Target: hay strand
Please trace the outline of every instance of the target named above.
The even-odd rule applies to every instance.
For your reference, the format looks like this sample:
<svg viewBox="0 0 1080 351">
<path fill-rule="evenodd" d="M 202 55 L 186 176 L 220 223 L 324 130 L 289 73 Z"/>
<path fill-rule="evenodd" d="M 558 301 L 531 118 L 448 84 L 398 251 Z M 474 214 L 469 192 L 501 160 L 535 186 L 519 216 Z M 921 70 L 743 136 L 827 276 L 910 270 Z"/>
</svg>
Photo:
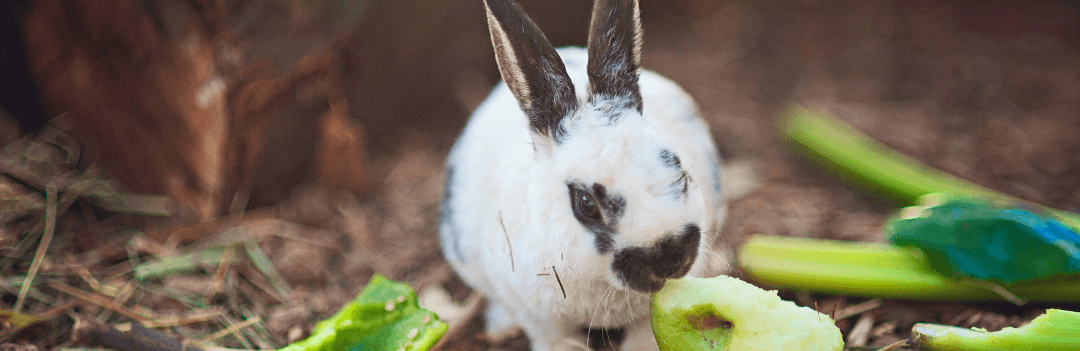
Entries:
<svg viewBox="0 0 1080 351">
<path fill-rule="evenodd" d="M 26 277 L 22 285 L 14 307 L 12 311 L 20 312 L 25 301 L 26 296 L 30 288 L 50 243 L 53 237 L 53 233 L 55 226 L 57 213 L 56 186 L 50 183 L 46 188 L 46 213 L 44 233 Z"/>
</svg>

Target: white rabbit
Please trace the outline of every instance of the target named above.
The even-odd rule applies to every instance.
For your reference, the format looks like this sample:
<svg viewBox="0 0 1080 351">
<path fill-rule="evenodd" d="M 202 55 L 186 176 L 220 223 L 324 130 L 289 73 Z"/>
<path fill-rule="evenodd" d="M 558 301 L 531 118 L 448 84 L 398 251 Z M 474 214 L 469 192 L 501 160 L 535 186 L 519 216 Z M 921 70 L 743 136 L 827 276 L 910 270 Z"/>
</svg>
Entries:
<svg viewBox="0 0 1080 351">
<path fill-rule="evenodd" d="M 574 48 L 555 49 L 513 0 L 484 0 L 489 28 L 503 82 L 499 84 L 473 115 L 449 155 L 439 228 L 444 255 L 462 279 L 488 298 L 487 333 L 500 334 L 520 325 L 530 339 L 533 351 L 585 349 L 586 328 L 628 328 L 624 349 L 656 349 L 649 322 L 649 295 L 662 287 L 666 279 L 704 275 L 706 257 L 723 221 L 724 205 L 720 190 L 721 162 L 708 129 L 691 97 L 670 80 L 649 71 L 639 71 L 642 34 L 637 0 L 595 0 L 587 49 Z"/>
</svg>

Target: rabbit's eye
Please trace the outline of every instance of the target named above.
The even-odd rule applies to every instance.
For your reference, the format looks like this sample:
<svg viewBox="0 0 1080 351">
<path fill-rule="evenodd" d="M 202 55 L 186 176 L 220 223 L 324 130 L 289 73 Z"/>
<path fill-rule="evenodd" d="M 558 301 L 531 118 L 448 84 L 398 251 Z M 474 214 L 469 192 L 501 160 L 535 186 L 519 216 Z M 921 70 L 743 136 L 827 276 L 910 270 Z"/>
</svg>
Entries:
<svg viewBox="0 0 1080 351">
<path fill-rule="evenodd" d="M 570 190 L 571 202 L 574 213 L 578 220 L 586 224 L 596 224 L 602 222 L 602 215 L 599 207 L 591 194 L 583 189 L 571 185 Z"/>
</svg>

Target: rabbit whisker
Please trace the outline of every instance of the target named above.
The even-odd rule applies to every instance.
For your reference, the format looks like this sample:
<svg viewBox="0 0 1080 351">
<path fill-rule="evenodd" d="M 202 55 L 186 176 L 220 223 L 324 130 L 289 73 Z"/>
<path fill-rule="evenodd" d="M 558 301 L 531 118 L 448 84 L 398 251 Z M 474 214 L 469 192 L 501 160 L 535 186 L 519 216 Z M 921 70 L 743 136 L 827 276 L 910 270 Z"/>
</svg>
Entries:
<svg viewBox="0 0 1080 351">
<path fill-rule="evenodd" d="M 586 345 L 588 344 L 589 338 L 591 338 L 592 325 L 597 313 L 600 306 L 604 301 L 607 295 L 614 292 L 614 287 L 609 286 L 601 296 L 601 297 L 598 301 L 590 320 L 586 335 L 587 336 L 586 341 Z"/>
<path fill-rule="evenodd" d="M 607 343 L 607 345 L 611 345 L 611 341 L 610 337 L 609 330 L 608 328 L 604 328 L 603 330 L 602 328 L 602 334 Z"/>
<path fill-rule="evenodd" d="M 707 255 L 712 256 L 713 259 L 709 259 L 705 260 L 706 267 L 706 271 L 726 271 L 730 269 L 729 263 L 718 253 L 709 247 L 703 247 L 703 252 Z"/>
</svg>

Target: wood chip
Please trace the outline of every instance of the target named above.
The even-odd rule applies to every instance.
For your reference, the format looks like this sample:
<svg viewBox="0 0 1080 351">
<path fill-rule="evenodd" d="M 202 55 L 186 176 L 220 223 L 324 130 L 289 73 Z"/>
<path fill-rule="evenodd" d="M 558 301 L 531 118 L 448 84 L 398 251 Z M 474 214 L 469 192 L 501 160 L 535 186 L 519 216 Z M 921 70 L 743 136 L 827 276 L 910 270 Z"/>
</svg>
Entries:
<svg viewBox="0 0 1080 351">
<path fill-rule="evenodd" d="M 873 299 L 858 304 L 849 306 L 837 311 L 834 317 L 834 320 L 841 320 L 852 316 L 861 314 L 870 311 L 879 307 L 884 303 L 882 299 Z"/>
<path fill-rule="evenodd" d="M 872 330 L 874 322 L 874 319 L 871 313 L 863 313 L 850 331 L 847 340 L 847 347 L 861 347 L 866 346 L 869 338 L 869 335 Z"/>
</svg>

